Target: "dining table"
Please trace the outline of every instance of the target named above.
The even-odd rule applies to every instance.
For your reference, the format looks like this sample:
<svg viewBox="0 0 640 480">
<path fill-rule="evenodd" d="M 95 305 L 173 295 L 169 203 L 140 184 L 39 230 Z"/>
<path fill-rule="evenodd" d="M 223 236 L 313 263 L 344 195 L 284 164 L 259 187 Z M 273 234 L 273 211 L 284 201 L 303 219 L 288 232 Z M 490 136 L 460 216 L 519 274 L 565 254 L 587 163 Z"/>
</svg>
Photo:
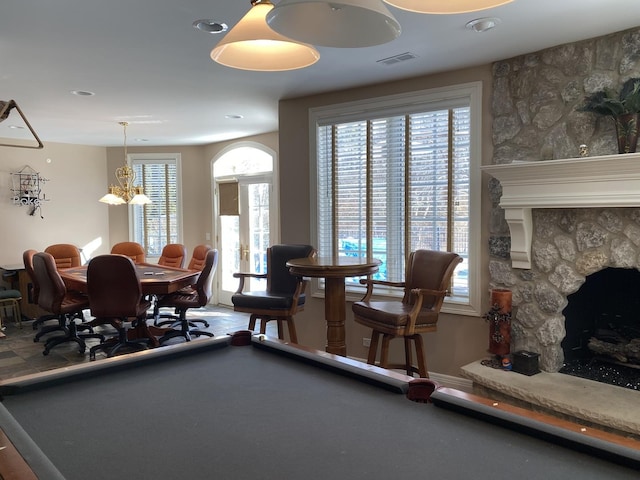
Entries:
<svg viewBox="0 0 640 480">
<path fill-rule="evenodd" d="M 150 263 L 136 263 L 135 267 L 141 284 L 141 288 L 143 296 L 155 296 L 171 294 L 183 288 L 196 283 L 201 271 L 164 266 Z M 87 293 L 87 265 L 58 270 L 68 290 L 74 290 Z M 148 338 L 152 346 L 159 346 L 158 338 L 163 336 L 170 329 L 150 325 L 145 321 L 137 321 L 128 332 L 129 339 Z"/>
<path fill-rule="evenodd" d="M 346 356 L 347 352 L 345 339 L 346 335 L 345 327 L 346 311 L 346 278 L 375 274 L 382 262 L 378 259 L 368 259 L 359 257 L 343 256 L 318 256 L 293 259 L 286 263 L 291 274 L 305 277 L 318 278 L 325 278 L 325 319 L 327 327 L 327 337 L 326 352 Z"/>
</svg>

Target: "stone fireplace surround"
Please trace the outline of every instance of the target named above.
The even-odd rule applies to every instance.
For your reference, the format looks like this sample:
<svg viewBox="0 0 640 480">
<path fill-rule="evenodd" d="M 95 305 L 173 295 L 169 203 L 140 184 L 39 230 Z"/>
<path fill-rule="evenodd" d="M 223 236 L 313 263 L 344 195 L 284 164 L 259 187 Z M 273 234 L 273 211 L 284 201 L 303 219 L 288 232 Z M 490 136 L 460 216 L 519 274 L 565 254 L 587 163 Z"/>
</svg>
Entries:
<svg viewBox="0 0 640 480">
<path fill-rule="evenodd" d="M 567 304 L 567 295 L 577 291 L 589 275 L 608 267 L 640 269 L 640 153 L 629 154 L 484 166 L 483 170 L 494 177 L 490 192 L 503 210 L 511 233 L 510 250 L 490 260 L 491 288 L 507 288 L 513 291 L 512 351 L 526 350 L 540 353 L 540 368 L 547 372 L 556 372 L 562 367 L 564 359 L 561 343 L 565 335 L 563 310 Z"/>
<path fill-rule="evenodd" d="M 558 373 L 563 364 L 564 355 L 561 343 L 565 335 L 563 310 L 568 303 L 567 296 L 577 291 L 589 275 L 609 267 L 640 269 L 640 154 L 630 154 L 492 165 L 483 167 L 484 171 L 492 176 L 490 190 L 494 205 L 502 210 L 511 235 L 503 240 L 496 236 L 491 243 L 490 288 L 507 288 L 513 291 L 513 310 L 511 351 L 526 350 L 540 353 L 541 373 L 530 377 L 484 366 L 479 360 L 462 368 L 462 375 L 473 382 L 474 391 L 497 400 L 502 400 L 570 419 L 582 424 L 640 438 L 640 409 L 638 405 L 638 392 Z"/>
</svg>

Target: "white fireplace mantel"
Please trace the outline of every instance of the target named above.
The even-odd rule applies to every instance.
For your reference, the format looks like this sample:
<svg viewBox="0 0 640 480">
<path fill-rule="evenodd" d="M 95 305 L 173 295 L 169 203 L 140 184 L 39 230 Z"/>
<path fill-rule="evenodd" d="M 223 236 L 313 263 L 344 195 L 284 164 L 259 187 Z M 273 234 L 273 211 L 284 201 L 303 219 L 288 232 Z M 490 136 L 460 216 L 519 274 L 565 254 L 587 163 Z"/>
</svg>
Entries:
<svg viewBox="0 0 640 480">
<path fill-rule="evenodd" d="M 532 208 L 583 208 L 606 207 L 640 207 L 640 153 L 541 161 L 519 161 L 508 164 L 481 166 L 482 170 L 500 181 L 503 193 L 499 204 L 505 211 L 505 217 L 511 232 L 511 256 L 513 268 L 531 269 L 532 214 Z"/>
</svg>

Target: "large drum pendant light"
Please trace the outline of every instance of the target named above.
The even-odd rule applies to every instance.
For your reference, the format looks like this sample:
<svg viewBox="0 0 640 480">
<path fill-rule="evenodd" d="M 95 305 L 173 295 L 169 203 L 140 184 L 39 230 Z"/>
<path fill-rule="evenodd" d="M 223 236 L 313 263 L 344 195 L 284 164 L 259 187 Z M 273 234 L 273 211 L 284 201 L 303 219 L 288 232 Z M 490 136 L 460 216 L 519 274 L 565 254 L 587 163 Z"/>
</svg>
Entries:
<svg viewBox="0 0 640 480">
<path fill-rule="evenodd" d="M 331 2 L 319 0 L 282 0 L 267 15 L 267 23 L 274 30 L 281 34 L 299 41 L 319 46 L 345 48 L 367 47 L 387 43 L 398 37 L 401 31 L 401 26 L 381 0 L 337 0 Z"/>
</svg>

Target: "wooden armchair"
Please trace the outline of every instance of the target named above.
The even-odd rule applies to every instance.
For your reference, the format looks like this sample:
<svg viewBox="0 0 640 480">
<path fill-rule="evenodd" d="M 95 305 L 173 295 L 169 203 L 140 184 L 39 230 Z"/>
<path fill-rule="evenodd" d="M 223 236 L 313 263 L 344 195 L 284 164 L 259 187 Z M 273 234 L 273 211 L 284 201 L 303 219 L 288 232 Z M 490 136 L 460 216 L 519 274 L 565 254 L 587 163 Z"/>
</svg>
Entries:
<svg viewBox="0 0 640 480">
<path fill-rule="evenodd" d="M 240 312 L 250 313 L 249 329 L 254 330 L 257 319 L 261 319 L 260 333 L 265 333 L 267 323 L 272 320 L 277 320 L 278 338 L 283 339 L 283 322 L 287 322 L 289 337 L 292 343 L 298 343 L 293 315 L 303 310 L 305 302 L 305 292 L 308 282 L 302 278 L 292 275 L 286 265 L 287 261 L 295 258 L 312 257 L 316 254 L 315 248 L 309 245 L 274 245 L 267 249 L 267 274 L 247 273 L 234 273 L 234 277 L 239 278 L 240 282 L 237 291 L 231 296 L 235 311 Z M 265 278 L 267 282 L 266 291 L 253 291 L 243 292 L 246 278 Z"/>
<path fill-rule="evenodd" d="M 361 279 L 360 283 L 367 286 L 367 291 L 362 300 L 353 304 L 354 321 L 373 329 L 367 362 L 375 366 L 379 339 L 382 334 L 382 342 L 379 366 L 383 368 L 404 368 L 409 376 L 418 373 L 420 377 L 429 378 L 421 333 L 436 332 L 439 313 L 450 286 L 451 278 L 456 267 L 463 259 L 454 253 L 426 250 L 417 250 L 409 255 L 404 282 L 392 282 Z M 373 288 L 375 284 L 404 289 L 402 300 L 388 300 L 372 301 Z M 405 348 L 405 364 L 389 364 L 388 358 L 390 339 L 403 337 Z M 415 345 L 417 366 L 413 364 L 411 342 Z"/>
</svg>

